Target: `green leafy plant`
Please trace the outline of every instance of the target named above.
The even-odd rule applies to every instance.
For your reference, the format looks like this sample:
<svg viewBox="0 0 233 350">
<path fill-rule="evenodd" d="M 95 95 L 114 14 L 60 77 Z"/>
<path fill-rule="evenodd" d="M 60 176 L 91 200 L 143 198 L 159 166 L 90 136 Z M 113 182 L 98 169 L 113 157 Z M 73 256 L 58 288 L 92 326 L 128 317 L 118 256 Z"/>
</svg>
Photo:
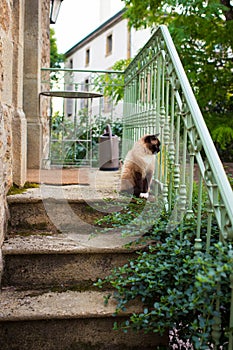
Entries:
<svg viewBox="0 0 233 350">
<path fill-rule="evenodd" d="M 103 218 L 97 220 L 96 223 L 98 226 L 105 227 L 114 227 L 131 224 L 133 220 L 137 218 L 140 214 L 144 207 L 145 203 L 146 202 L 142 199 L 134 198 L 134 200 L 129 203 L 123 205 L 119 202 L 120 210 L 118 211 L 114 211 L 114 212 L 104 216 Z"/>
<path fill-rule="evenodd" d="M 104 95 L 110 97 L 116 104 L 123 99 L 124 95 L 124 72 L 131 60 L 132 59 L 124 59 L 117 61 L 112 67 L 112 71 L 115 71 L 115 73 L 107 74 L 102 74 L 96 77 L 94 83 L 98 91 L 102 92 Z"/>
<path fill-rule="evenodd" d="M 99 279 L 95 285 L 102 289 L 105 285 L 113 287 L 113 292 L 104 299 L 106 304 L 111 296 L 117 300 L 116 315 L 127 308 L 129 302 L 135 300 L 142 305 L 142 312 L 134 313 L 125 321 L 121 323 L 115 323 L 115 329 L 120 328 L 126 332 L 130 327 L 136 331 L 142 330 L 146 333 L 151 332 L 158 334 L 163 334 L 169 330 L 170 340 L 169 348 L 190 349 L 214 349 L 213 329 L 218 328 L 220 335 L 220 343 L 223 349 L 227 341 L 229 322 L 229 312 L 231 295 L 230 278 L 233 267 L 233 249 L 231 245 L 219 242 L 219 231 L 217 223 L 213 219 L 210 241 L 211 245 L 206 252 L 205 247 L 205 241 L 207 237 L 208 215 L 206 204 L 208 199 L 207 192 L 203 191 L 202 199 L 203 205 L 201 224 L 201 235 L 203 246 L 203 251 L 195 250 L 195 243 L 197 223 L 197 219 L 188 217 L 172 226 L 171 221 L 171 212 L 165 210 L 162 203 L 158 201 L 150 203 L 141 200 L 126 204 L 120 212 L 111 213 L 98 221 L 100 226 L 121 227 L 121 232 L 128 234 L 139 234 L 139 242 L 144 241 L 144 248 L 138 251 L 136 259 L 132 259 L 123 266 L 113 269 L 112 273 L 103 280 Z M 193 196 L 193 211 L 196 212 L 198 192 L 198 186 L 195 184 Z"/>
<path fill-rule="evenodd" d="M 62 64 L 65 60 L 65 55 L 63 54 L 58 53 L 57 42 L 56 43 L 55 30 L 52 28 L 50 28 L 50 67 L 53 68 L 61 68 L 61 62 Z M 56 73 L 57 72 L 53 72 L 52 74 L 51 72 L 51 80 L 56 81 L 58 80 Z"/>
<path fill-rule="evenodd" d="M 187 1 L 181 0 L 123 0 L 126 8 L 124 15 L 129 20 L 129 26 L 137 29 L 142 28 L 150 28 L 153 30 L 160 24 L 166 24 L 168 27 L 184 66 L 185 71 L 194 90 L 197 100 L 207 124 L 211 125 L 210 131 L 217 144 L 221 158 L 225 161 L 232 161 L 233 157 L 232 150 L 232 137 L 233 127 L 232 122 L 233 100 L 232 67 L 233 68 L 232 52 L 233 46 L 232 34 L 233 22 L 233 5 L 232 1 L 220 0 L 202 1 L 198 0 Z M 228 134 L 225 140 L 223 134 Z M 224 130 L 223 126 L 229 128 Z M 224 141 L 219 143 L 218 140 Z"/>
<path fill-rule="evenodd" d="M 165 213 L 162 220 L 158 220 L 151 233 L 150 238 L 153 238 L 153 243 L 149 246 L 147 251 L 138 252 L 138 257 L 122 267 L 115 268 L 110 276 L 103 280 L 99 280 L 96 284 L 101 288 L 106 283 L 111 285 L 114 289 L 114 297 L 117 301 L 116 313 L 127 308 L 127 304 L 132 300 L 137 300 L 142 303 L 143 308 L 141 313 L 131 315 L 128 320 L 120 324 L 115 324 L 115 328 L 123 328 L 126 332 L 129 327 L 135 330 L 143 329 L 145 333 L 152 332 L 162 334 L 170 329 L 170 344 L 187 344 L 182 348 L 187 349 L 189 343 L 196 349 L 211 349 L 213 343 L 212 332 L 214 324 L 221 318 L 221 345 L 226 341 L 225 336 L 228 330 L 230 293 L 229 279 L 233 266 L 233 253 L 231 245 L 225 246 L 217 240 L 217 225 L 214 229 L 216 235 L 215 242 L 208 252 L 201 252 L 195 253 L 194 242 L 196 222 L 188 221 L 182 224 L 184 239 L 180 241 L 180 225 L 167 237 L 164 228 L 170 217 Z M 220 301 L 220 308 L 216 310 L 216 301 L 218 297 Z"/>
<path fill-rule="evenodd" d="M 211 115 L 206 116 L 205 119 L 208 127 L 211 133 L 211 135 L 218 151 L 220 157 L 226 162 L 232 162 L 233 158 L 233 126 L 232 111 L 229 112 L 224 111 L 217 113 L 211 113 Z M 232 107 L 233 110 L 233 104 Z"/>
<path fill-rule="evenodd" d="M 228 173 L 228 179 L 230 184 L 233 190 L 233 174 Z"/>
<path fill-rule="evenodd" d="M 87 124 L 88 116 L 88 112 L 86 108 L 79 111 L 78 122 L 65 118 L 57 112 L 52 116 L 51 130 L 51 134 L 53 141 L 51 145 L 51 158 L 53 163 L 62 161 L 66 164 L 78 164 L 82 163 L 84 159 L 90 159 L 91 156 L 90 151 L 90 146 L 92 149 L 92 163 L 97 162 L 98 158 L 98 144 L 100 135 L 104 132 L 106 125 L 110 123 L 113 134 L 116 134 L 121 140 L 122 132 L 122 122 L 119 118 L 113 121 L 109 119 L 98 115 L 92 117 L 91 121 Z M 85 140 L 91 139 L 91 144 L 87 144 Z M 66 141 L 66 139 L 73 139 L 78 141 Z"/>
</svg>

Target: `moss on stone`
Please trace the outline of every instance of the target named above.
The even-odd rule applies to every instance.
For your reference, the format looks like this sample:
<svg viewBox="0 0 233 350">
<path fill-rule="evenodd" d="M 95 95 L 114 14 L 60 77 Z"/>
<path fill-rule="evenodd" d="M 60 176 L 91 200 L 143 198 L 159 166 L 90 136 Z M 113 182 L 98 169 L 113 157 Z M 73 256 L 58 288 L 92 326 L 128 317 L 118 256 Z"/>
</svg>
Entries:
<svg viewBox="0 0 233 350">
<path fill-rule="evenodd" d="M 22 187 L 20 187 L 14 184 L 11 187 L 8 192 L 7 195 L 14 195 L 23 193 L 27 191 L 27 189 L 32 188 L 38 188 L 39 186 L 39 184 L 35 183 L 26 182 L 24 186 Z"/>
</svg>

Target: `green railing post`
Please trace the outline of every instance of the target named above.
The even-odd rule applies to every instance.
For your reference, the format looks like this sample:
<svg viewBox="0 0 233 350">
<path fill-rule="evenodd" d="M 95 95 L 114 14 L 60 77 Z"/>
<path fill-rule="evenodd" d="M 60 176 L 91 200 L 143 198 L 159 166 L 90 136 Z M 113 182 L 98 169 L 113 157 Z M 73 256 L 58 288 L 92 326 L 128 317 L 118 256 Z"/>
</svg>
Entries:
<svg viewBox="0 0 233 350">
<path fill-rule="evenodd" d="M 231 301 L 230 316 L 229 333 L 229 341 L 228 350 L 229 350 L 233 349 L 233 274 L 231 274 L 230 279 L 231 296 Z"/>
</svg>

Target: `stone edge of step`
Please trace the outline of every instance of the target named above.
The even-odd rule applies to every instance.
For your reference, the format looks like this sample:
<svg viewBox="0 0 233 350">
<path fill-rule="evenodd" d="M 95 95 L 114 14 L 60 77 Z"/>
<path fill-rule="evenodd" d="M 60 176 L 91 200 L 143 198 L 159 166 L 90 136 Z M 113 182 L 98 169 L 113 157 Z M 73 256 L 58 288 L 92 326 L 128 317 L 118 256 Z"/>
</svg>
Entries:
<svg viewBox="0 0 233 350">
<path fill-rule="evenodd" d="M 18 292 L 7 288 L 0 293 L 0 322 L 12 321 L 35 320 L 85 318 L 111 317 L 115 313 L 117 304 L 113 298 L 110 298 L 107 304 L 105 302 L 105 298 L 109 296 L 110 291 L 105 291 L 101 292 L 97 291 L 87 291 L 79 292 L 75 291 L 57 292 L 21 291 Z M 142 312 L 142 305 L 137 301 L 133 301 L 124 311 L 120 311 L 116 316 L 125 316 L 135 312 Z"/>
<path fill-rule="evenodd" d="M 128 237 L 121 237 L 120 234 L 114 233 L 116 234 L 106 236 L 102 235 L 92 237 L 84 234 L 74 234 L 40 235 L 18 236 L 8 237 L 3 243 L 2 250 L 3 255 L 44 254 L 77 254 L 100 253 L 130 253 L 144 249 L 148 246 L 148 242 L 140 243 L 136 243 L 140 236 Z"/>
</svg>

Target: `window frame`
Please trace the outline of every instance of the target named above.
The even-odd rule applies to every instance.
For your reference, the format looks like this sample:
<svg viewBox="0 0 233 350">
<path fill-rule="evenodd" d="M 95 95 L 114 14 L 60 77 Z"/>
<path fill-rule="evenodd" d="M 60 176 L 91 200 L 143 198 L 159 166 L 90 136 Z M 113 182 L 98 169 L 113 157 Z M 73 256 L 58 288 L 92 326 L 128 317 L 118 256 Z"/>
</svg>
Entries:
<svg viewBox="0 0 233 350">
<path fill-rule="evenodd" d="M 108 56 L 112 54 L 113 48 L 113 36 L 112 32 L 110 33 L 108 33 L 106 37 L 106 56 Z"/>
<path fill-rule="evenodd" d="M 90 47 L 86 48 L 85 53 L 85 65 L 86 67 L 89 66 L 90 62 L 90 48 L 88 48 Z"/>
</svg>

